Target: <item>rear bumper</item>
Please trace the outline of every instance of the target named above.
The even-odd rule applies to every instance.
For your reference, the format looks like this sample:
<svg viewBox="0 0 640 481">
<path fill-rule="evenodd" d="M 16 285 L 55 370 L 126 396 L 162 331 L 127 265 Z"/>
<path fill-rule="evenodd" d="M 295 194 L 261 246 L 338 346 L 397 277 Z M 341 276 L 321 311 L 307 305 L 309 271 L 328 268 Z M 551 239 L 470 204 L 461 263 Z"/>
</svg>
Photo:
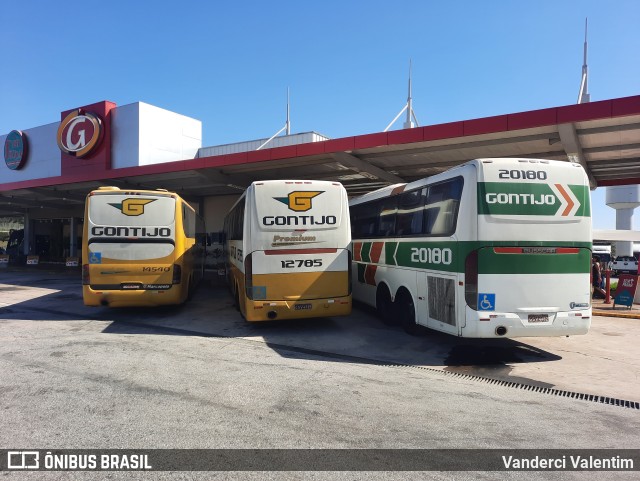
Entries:
<svg viewBox="0 0 640 481">
<path fill-rule="evenodd" d="M 297 319 L 342 316 L 350 315 L 352 308 L 352 300 L 351 296 L 346 296 L 327 299 L 302 300 L 294 301 L 268 301 L 264 300 L 256 301 L 246 300 L 246 320 L 251 322 L 276 320 L 285 319 Z"/>
<path fill-rule="evenodd" d="M 480 338 L 506 338 L 529 337 L 554 337 L 574 335 L 583 335 L 588 333 L 591 323 L 592 312 L 591 308 L 585 310 L 564 312 L 550 313 L 551 322 L 547 324 L 527 324 L 526 316 L 513 313 L 501 313 L 497 312 L 485 313 L 480 313 L 467 307 L 467 318 L 466 327 L 461 329 L 461 337 Z"/>
<path fill-rule="evenodd" d="M 95 290 L 85 284 L 83 287 L 83 296 L 84 304 L 88 306 L 121 307 L 147 307 L 178 304 L 182 301 L 180 297 L 182 290 L 178 285 L 165 290 Z"/>
</svg>

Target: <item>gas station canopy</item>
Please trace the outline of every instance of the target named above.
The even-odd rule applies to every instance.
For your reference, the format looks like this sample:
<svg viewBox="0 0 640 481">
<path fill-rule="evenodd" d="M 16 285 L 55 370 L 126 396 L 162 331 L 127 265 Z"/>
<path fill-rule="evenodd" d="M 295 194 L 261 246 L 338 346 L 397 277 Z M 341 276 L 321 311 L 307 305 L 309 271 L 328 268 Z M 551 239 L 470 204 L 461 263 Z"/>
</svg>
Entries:
<svg viewBox="0 0 640 481">
<path fill-rule="evenodd" d="M 474 158 L 499 157 L 543 158 L 578 162 L 583 165 L 590 179 L 591 187 L 640 184 L 640 96 L 629 97 L 456 122 L 243 152 L 187 159 L 165 163 L 113 169 L 105 173 L 87 171 L 77 174 L 0 184 L 0 215 L 22 214 L 25 209 L 36 207 L 64 207 L 83 203 L 87 193 L 100 186 L 113 185 L 125 189 L 164 189 L 177 192 L 188 200 L 212 196 L 240 194 L 252 181 L 274 179 L 313 179 L 339 181 L 345 186 L 350 196 L 357 196 L 390 184 L 408 182 L 436 174 Z"/>
</svg>

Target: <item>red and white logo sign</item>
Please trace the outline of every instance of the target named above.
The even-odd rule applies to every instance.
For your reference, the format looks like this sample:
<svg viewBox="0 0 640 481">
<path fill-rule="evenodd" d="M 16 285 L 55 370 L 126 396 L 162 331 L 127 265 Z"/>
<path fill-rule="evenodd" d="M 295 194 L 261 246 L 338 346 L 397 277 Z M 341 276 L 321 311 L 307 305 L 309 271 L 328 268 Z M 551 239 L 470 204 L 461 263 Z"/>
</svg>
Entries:
<svg viewBox="0 0 640 481">
<path fill-rule="evenodd" d="M 92 152 L 100 145 L 103 135 L 103 123 L 98 115 L 77 109 L 67 115 L 62 121 L 58 129 L 57 136 L 57 142 L 60 149 L 63 153 L 80 158 L 88 156 Z"/>
</svg>

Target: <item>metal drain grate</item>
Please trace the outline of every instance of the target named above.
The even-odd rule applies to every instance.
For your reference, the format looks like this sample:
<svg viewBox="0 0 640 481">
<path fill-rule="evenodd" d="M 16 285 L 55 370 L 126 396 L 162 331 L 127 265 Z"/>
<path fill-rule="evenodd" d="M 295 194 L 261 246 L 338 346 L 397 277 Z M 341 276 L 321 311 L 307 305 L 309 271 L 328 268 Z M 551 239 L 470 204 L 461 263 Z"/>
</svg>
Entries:
<svg viewBox="0 0 640 481">
<path fill-rule="evenodd" d="M 496 385 L 551 395 L 597 403 L 633 409 L 640 410 L 640 402 L 626 400 L 598 395 L 588 394 L 530 385 L 519 383 L 465 374 L 439 370 L 422 366 L 395 364 L 388 364 L 387 367 L 400 367 L 424 370 L 448 376 L 453 376 L 462 379 L 466 379 Z"/>
<path fill-rule="evenodd" d="M 640 410 L 640 402 L 632 401 L 597 395 L 574 392 L 542 387 L 466 374 L 440 370 L 422 366 L 398 363 L 391 363 L 373 359 L 292 346 L 270 343 L 269 347 L 305 354 L 309 354 L 319 357 L 344 360 L 383 367 L 418 369 L 448 376 L 512 388 L 535 392 L 542 394 L 558 396 L 631 409 Z M 153 330 L 167 331 L 185 335 L 216 338 L 234 338 L 233 336 L 229 336 L 217 334 L 210 334 L 177 328 L 157 326 L 129 321 L 116 321 L 116 323 L 147 328 Z M 235 338 L 245 342 L 260 343 L 264 341 Z"/>
</svg>

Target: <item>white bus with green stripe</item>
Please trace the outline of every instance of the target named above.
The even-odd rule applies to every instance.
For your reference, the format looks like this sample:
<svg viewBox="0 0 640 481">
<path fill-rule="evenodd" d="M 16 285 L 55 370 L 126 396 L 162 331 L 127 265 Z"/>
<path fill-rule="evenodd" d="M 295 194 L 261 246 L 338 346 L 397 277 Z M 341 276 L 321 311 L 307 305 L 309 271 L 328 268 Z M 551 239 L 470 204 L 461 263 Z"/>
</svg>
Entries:
<svg viewBox="0 0 640 481">
<path fill-rule="evenodd" d="M 580 164 L 550 160 L 526 159 L 478 159 L 426 179 L 387 187 L 350 201 L 353 247 L 353 298 L 375 307 L 385 322 L 400 322 L 409 333 L 416 333 L 425 327 L 458 336 L 474 338 L 575 335 L 588 333 L 591 319 L 590 289 L 591 241 L 590 191 L 586 174 Z"/>
</svg>

